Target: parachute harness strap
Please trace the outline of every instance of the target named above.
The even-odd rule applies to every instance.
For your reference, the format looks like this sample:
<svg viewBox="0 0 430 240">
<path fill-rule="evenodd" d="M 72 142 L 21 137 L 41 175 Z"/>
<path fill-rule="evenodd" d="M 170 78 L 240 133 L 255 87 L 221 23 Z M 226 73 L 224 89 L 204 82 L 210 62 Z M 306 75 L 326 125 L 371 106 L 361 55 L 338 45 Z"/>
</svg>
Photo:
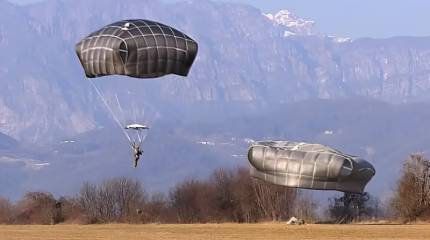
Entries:
<svg viewBox="0 0 430 240">
<path fill-rule="evenodd" d="M 94 88 L 104 104 L 110 113 L 114 120 L 118 125 L 128 140 L 132 145 L 133 143 L 128 133 L 126 132 L 121 124 L 121 123 L 107 102 L 107 101 L 104 96 L 96 85 L 91 78 L 87 78 L 91 84 L 93 88 Z"/>
</svg>

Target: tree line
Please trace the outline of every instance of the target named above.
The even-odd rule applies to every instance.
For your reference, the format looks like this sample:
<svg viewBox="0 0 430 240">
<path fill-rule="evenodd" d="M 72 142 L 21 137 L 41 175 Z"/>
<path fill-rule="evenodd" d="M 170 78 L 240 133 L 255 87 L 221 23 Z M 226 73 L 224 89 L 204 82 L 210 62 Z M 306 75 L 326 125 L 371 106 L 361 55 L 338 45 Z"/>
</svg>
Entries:
<svg viewBox="0 0 430 240">
<path fill-rule="evenodd" d="M 149 194 L 139 180 L 123 177 L 109 179 L 99 183 L 84 182 L 79 192 L 73 196 L 55 198 L 50 192 L 27 192 L 20 200 L 13 202 L 0 197 L 0 224 L 46 224 L 69 223 L 91 224 L 102 223 L 221 223 L 226 222 L 251 223 L 269 221 L 285 221 L 294 216 L 309 222 L 314 222 L 318 220 L 317 211 L 319 207 L 316 201 L 303 191 L 271 184 L 250 177 L 248 169 L 241 168 L 232 170 L 220 169 L 216 170 L 206 179 L 190 179 L 180 182 L 167 193 L 157 193 Z M 351 199 L 356 203 L 349 206 L 352 209 L 345 209 L 345 201 L 347 194 L 342 197 L 329 199 L 329 203 L 324 220 L 330 219 L 334 221 L 341 219 L 345 216 L 360 216 L 356 219 L 352 219 L 348 221 L 382 218 L 407 222 L 430 219 L 430 160 L 421 155 L 411 155 L 405 162 L 403 166 L 401 176 L 393 192 L 393 196 L 389 202 L 388 207 L 384 212 L 379 208 L 380 202 L 375 196 L 363 195 Z"/>
<path fill-rule="evenodd" d="M 160 193 L 150 194 L 146 192 L 142 183 L 138 180 L 122 177 L 110 179 L 97 184 L 88 182 L 84 183 L 81 187 L 79 193 L 71 197 L 63 197 L 55 198 L 50 192 L 27 192 L 16 204 L 0 197 L 0 224 L 40 224 L 77 223 L 87 224 L 100 223 L 214 223 L 231 222 L 246 223 L 266 221 L 282 221 L 287 220 L 292 216 L 297 216 L 311 221 L 315 216 L 316 203 L 298 190 L 269 184 L 262 181 L 250 178 L 248 169 L 241 168 L 233 170 L 219 169 L 214 172 L 205 180 L 189 179 L 178 184 L 166 194 Z"/>
</svg>

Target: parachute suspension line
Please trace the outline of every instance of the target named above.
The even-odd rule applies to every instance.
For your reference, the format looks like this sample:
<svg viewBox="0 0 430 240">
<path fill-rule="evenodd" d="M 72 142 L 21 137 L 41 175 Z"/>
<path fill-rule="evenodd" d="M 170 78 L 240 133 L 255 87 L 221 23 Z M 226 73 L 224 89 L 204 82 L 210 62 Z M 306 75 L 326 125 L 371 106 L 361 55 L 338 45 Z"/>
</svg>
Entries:
<svg viewBox="0 0 430 240">
<path fill-rule="evenodd" d="M 299 187 L 295 188 L 295 196 L 293 196 L 297 199 L 299 195 L 299 188 L 297 188 Z M 294 191 L 294 190 L 293 189 L 293 191 Z"/>
<path fill-rule="evenodd" d="M 92 80 L 91 78 L 87 78 L 91 84 L 92 86 L 96 91 L 99 96 L 102 100 L 104 104 L 110 113 L 114 120 L 118 125 L 126 137 L 128 141 L 132 144 L 133 143 L 129 135 L 125 130 L 121 123 L 111 108 L 108 104 L 104 96 L 99 89 Z"/>
<path fill-rule="evenodd" d="M 115 94 L 116 101 L 118 105 L 118 107 L 121 113 L 121 115 L 125 116 L 125 114 L 121 105 L 117 94 Z"/>
<path fill-rule="evenodd" d="M 139 130 L 137 134 L 138 134 L 137 137 L 138 135 L 138 139 L 140 143 L 144 143 L 143 142 L 145 139 L 146 134 L 144 134 L 142 130 Z"/>
<path fill-rule="evenodd" d="M 130 137 L 130 139 L 133 139 L 130 142 L 132 146 L 132 149 L 136 143 L 140 147 L 144 139 L 141 134 L 142 132 L 141 130 L 137 130 L 137 133 L 133 134 L 133 138 Z M 119 112 L 120 110 L 121 115 L 125 116 L 125 112 L 123 109 L 117 94 L 115 94 L 116 102 L 118 106 Z M 134 109 L 133 112 L 132 112 L 134 116 L 134 122 L 137 122 L 137 117 L 136 112 Z M 137 142 L 135 141 L 136 139 L 137 141 Z M 137 140 L 136 138 L 137 135 Z"/>
<path fill-rule="evenodd" d="M 138 140 L 140 144 L 142 143 L 141 132 L 139 129 L 137 133 Z"/>
</svg>

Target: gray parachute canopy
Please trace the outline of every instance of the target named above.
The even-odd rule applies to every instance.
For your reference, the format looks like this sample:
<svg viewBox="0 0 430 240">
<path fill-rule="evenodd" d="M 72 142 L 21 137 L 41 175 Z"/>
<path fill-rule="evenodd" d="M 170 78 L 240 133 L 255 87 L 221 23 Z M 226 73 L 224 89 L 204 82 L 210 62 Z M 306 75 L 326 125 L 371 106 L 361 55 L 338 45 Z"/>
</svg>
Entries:
<svg viewBox="0 0 430 240">
<path fill-rule="evenodd" d="M 80 61 L 85 71 L 86 76 L 91 78 L 109 75 L 125 75 L 138 78 L 152 78 L 172 74 L 187 76 L 190 69 L 196 57 L 198 49 L 197 43 L 185 34 L 173 28 L 163 24 L 152 21 L 135 19 L 136 20 L 124 20 L 110 24 L 91 34 L 76 44 L 76 50 Z"/>
<path fill-rule="evenodd" d="M 313 144 L 284 141 L 264 141 L 256 143 L 250 147 L 248 154 L 248 158 L 251 165 L 251 175 L 259 179 L 279 185 L 291 187 L 324 190 L 336 190 L 344 192 L 358 193 L 362 193 L 366 185 L 375 174 L 375 169 L 369 162 L 354 156 L 347 155 L 329 147 L 318 144 Z"/>
</svg>

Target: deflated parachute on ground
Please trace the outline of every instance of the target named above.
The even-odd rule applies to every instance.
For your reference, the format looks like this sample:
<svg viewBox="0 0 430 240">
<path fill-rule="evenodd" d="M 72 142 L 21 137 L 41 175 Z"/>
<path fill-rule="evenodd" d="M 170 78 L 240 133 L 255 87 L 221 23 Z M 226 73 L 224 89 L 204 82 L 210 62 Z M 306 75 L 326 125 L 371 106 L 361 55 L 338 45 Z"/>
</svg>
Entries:
<svg viewBox="0 0 430 240">
<path fill-rule="evenodd" d="M 77 54 L 84 69 L 87 77 L 93 78 L 108 75 L 125 75 L 138 78 L 151 78 L 163 76 L 169 74 L 175 74 L 183 76 L 187 75 L 196 57 L 198 49 L 197 43 L 185 34 L 173 28 L 163 24 L 152 21 L 134 19 L 136 20 L 125 20 L 113 23 L 104 27 L 81 40 L 76 46 Z"/>
<path fill-rule="evenodd" d="M 369 162 L 354 156 L 347 155 L 329 147 L 318 144 L 313 144 L 284 141 L 263 141 L 257 143 L 250 147 L 248 157 L 251 167 L 251 174 L 252 176 L 274 184 L 300 188 L 327 190 L 336 190 L 344 192 L 358 193 L 362 193 L 366 185 L 375 174 L 375 169 Z"/>
</svg>

